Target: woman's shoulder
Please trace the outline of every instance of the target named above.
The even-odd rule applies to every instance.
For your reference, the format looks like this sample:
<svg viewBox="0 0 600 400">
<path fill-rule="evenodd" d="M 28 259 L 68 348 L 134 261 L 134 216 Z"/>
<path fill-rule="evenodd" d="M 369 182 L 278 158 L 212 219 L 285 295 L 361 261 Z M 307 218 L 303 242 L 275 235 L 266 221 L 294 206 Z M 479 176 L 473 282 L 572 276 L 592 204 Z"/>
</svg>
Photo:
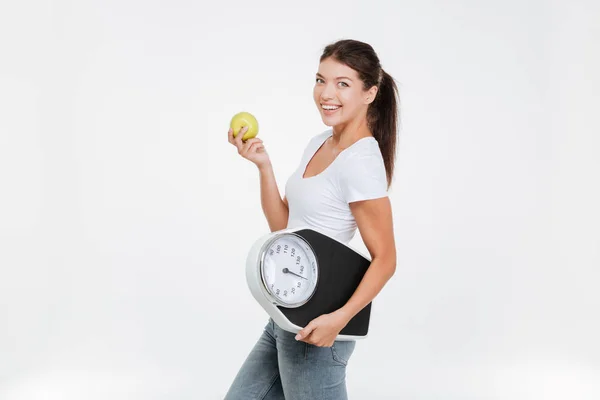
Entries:
<svg viewBox="0 0 600 400">
<path fill-rule="evenodd" d="M 332 130 L 328 129 L 310 137 L 306 143 L 304 147 L 303 154 L 303 159 L 308 157 L 312 157 L 312 155 L 321 145 L 327 138 L 329 136 L 332 134 Z"/>
<path fill-rule="evenodd" d="M 338 165 L 338 169 L 342 170 L 341 174 L 351 177 L 355 175 L 360 175 L 366 173 L 372 173 L 375 171 L 385 170 L 385 163 L 378 143 L 376 139 L 372 137 L 365 138 L 356 143 L 344 153 Z"/>
<path fill-rule="evenodd" d="M 328 137 L 332 135 L 332 131 L 331 129 L 327 129 L 327 130 L 321 132 L 309 138 L 309 139 L 306 143 L 304 152 L 305 151 L 306 152 L 314 151 L 320 147 Z"/>
<path fill-rule="evenodd" d="M 310 143 L 314 143 L 317 142 L 317 143 L 321 142 L 321 143 L 325 140 L 330 136 L 332 135 L 332 130 L 333 129 L 329 128 L 315 135 L 310 139 Z"/>
<path fill-rule="evenodd" d="M 376 159 L 383 158 L 379 145 L 378 141 L 373 136 L 369 136 L 361 139 L 354 143 L 351 147 L 347 149 L 347 160 L 358 160 L 368 158 L 372 158 Z"/>
</svg>

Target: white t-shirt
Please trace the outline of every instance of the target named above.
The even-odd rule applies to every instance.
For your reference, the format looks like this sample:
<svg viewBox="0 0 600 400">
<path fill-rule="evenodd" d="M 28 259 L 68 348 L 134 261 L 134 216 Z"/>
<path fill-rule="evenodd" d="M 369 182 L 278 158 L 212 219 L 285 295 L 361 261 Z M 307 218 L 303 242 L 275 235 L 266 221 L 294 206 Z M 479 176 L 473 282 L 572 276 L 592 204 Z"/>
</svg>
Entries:
<svg viewBox="0 0 600 400">
<path fill-rule="evenodd" d="M 288 228 L 310 227 L 342 242 L 348 244 L 356 233 L 357 225 L 349 206 L 350 202 L 379 198 L 387 196 L 387 182 L 385 166 L 378 142 L 374 137 L 361 138 L 338 154 L 332 163 L 318 175 L 302 179 L 307 165 L 317 151 L 332 134 L 332 128 L 313 137 L 305 149 L 299 167 L 288 179 L 285 188 L 285 194 L 289 207 Z"/>
</svg>

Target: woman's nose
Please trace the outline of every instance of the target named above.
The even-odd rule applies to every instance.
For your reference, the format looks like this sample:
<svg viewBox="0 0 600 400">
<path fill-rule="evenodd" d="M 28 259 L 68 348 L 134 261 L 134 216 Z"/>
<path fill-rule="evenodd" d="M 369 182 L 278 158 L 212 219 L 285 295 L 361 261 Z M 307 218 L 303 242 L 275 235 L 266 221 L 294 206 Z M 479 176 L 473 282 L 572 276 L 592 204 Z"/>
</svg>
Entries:
<svg viewBox="0 0 600 400">
<path fill-rule="evenodd" d="M 329 85 L 326 85 L 321 94 L 322 101 L 323 100 L 329 100 L 333 98 L 334 98 L 335 90 L 335 88 Z"/>
</svg>

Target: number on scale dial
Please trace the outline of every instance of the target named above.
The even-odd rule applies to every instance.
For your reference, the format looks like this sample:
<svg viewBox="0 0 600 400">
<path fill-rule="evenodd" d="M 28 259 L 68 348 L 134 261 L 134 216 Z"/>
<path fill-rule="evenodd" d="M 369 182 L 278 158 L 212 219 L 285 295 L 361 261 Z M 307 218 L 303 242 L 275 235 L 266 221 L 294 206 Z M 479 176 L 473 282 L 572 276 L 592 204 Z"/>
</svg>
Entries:
<svg viewBox="0 0 600 400">
<path fill-rule="evenodd" d="M 314 292 L 318 279 L 316 258 L 311 248 L 305 240 L 294 234 L 282 234 L 268 244 L 261 264 L 261 273 L 263 282 L 268 291 L 280 305 L 297 307 L 307 302 Z"/>
</svg>

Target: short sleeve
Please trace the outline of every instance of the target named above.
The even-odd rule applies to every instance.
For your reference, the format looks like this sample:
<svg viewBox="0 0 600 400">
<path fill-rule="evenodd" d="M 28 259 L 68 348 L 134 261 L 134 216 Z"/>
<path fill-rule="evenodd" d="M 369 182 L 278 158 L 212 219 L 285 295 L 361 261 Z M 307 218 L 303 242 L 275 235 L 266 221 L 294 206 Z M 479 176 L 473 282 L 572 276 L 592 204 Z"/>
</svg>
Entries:
<svg viewBox="0 0 600 400">
<path fill-rule="evenodd" d="M 339 181 L 340 189 L 343 198 L 347 203 L 384 197 L 388 196 L 387 189 L 387 177 L 384 163 L 380 153 L 372 152 L 368 154 L 356 154 L 349 157 L 343 163 Z"/>
</svg>

